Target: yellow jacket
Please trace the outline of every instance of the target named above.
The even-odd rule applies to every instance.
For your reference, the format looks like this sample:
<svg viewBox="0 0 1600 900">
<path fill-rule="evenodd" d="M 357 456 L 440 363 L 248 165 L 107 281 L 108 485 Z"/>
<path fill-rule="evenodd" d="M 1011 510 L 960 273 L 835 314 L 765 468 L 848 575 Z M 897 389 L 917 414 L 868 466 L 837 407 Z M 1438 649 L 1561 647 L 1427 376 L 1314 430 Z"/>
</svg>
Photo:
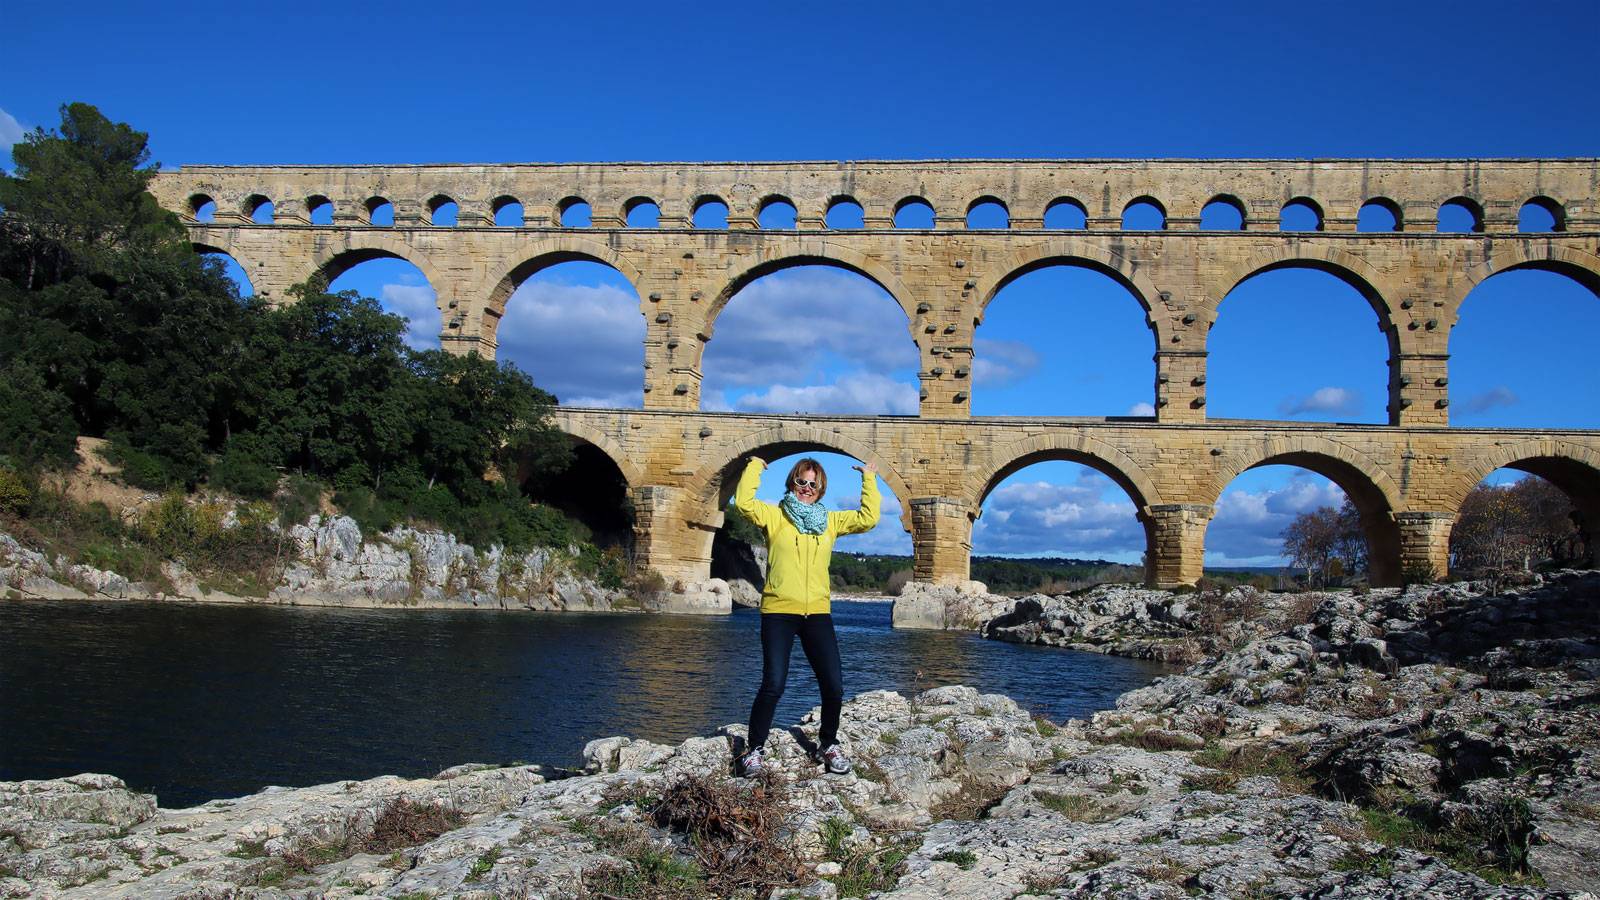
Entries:
<svg viewBox="0 0 1600 900">
<path fill-rule="evenodd" d="M 752 457 L 741 476 L 735 494 L 735 504 L 738 510 L 765 533 L 768 547 L 768 569 L 761 607 L 762 613 L 826 614 L 831 612 L 831 591 L 829 567 L 834 542 L 837 536 L 868 531 L 878 523 L 880 510 L 880 498 L 875 475 L 863 473 L 860 510 L 830 512 L 824 533 L 813 535 L 800 532 L 777 505 L 757 500 L 755 494 L 766 462 Z"/>
</svg>

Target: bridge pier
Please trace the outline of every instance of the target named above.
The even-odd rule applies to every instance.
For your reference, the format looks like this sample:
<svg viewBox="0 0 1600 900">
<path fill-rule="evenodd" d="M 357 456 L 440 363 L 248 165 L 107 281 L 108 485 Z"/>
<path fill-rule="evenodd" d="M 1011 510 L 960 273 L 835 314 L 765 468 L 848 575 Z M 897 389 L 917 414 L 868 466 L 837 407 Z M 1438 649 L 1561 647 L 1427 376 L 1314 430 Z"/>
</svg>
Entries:
<svg viewBox="0 0 1600 900">
<path fill-rule="evenodd" d="M 1402 581 L 1425 578 L 1442 579 L 1446 577 L 1449 567 L 1449 542 L 1455 519 L 1454 514 L 1443 512 L 1412 511 L 1394 513 L 1393 517 L 1399 529 L 1401 573 L 1397 573 Z M 1372 582 L 1378 585 L 1378 571 L 1372 569 Z"/>
<path fill-rule="evenodd" d="M 1214 512 L 1213 506 L 1203 504 L 1157 504 L 1147 508 L 1138 515 L 1145 526 L 1147 537 L 1146 582 L 1152 587 L 1167 588 L 1195 585 L 1203 574 L 1204 543 L 1207 527 Z"/>
<path fill-rule="evenodd" d="M 657 571 L 670 583 L 678 581 L 688 584 L 706 582 L 710 577 L 711 548 L 716 532 L 723 524 L 724 513 L 715 510 L 708 516 L 689 513 L 684 488 L 665 486 L 646 485 L 629 490 L 634 514 L 634 566 L 638 571 Z"/>
<path fill-rule="evenodd" d="M 914 498 L 910 502 L 913 531 L 913 581 L 937 584 L 957 584 L 970 580 L 972 516 L 966 503 L 943 497 Z"/>
</svg>

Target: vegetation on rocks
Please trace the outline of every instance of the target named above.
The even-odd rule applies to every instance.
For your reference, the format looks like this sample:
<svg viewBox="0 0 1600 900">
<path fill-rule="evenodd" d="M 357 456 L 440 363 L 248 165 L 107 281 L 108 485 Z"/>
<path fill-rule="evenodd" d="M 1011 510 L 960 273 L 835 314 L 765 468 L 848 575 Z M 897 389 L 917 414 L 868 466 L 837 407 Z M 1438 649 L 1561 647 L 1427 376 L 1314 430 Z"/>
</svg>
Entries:
<svg viewBox="0 0 1600 900">
<path fill-rule="evenodd" d="M 261 563 L 283 549 L 262 531 L 259 507 L 245 505 L 240 528 L 217 529 L 212 504 L 158 503 L 156 527 L 119 527 L 120 512 L 72 503 L 49 486 L 79 464 L 78 437 L 106 438 L 105 456 L 128 485 L 172 495 L 197 491 L 272 505 L 281 525 L 298 524 L 328 500 L 373 534 L 403 523 L 444 530 L 480 547 L 564 547 L 589 542 L 589 529 L 554 508 L 530 501 L 570 460 L 569 442 L 548 421 L 554 400 L 512 364 L 405 347 L 403 318 L 384 313 L 376 301 L 313 282 L 297 287 L 291 302 L 276 306 L 240 295 L 216 260 L 198 254 L 176 216 L 160 207 L 146 189 L 159 165 L 149 162 L 146 134 L 107 119 L 91 105 L 64 105 L 59 130 L 34 132 L 14 147 L 15 173 L 0 178 L 0 431 L 0 525 L 44 539 L 35 545 L 140 579 L 156 577 L 161 560 L 178 558 L 239 587 L 262 583 Z M 585 549 L 577 565 L 598 580 L 620 584 L 625 571 L 619 550 Z"/>
</svg>

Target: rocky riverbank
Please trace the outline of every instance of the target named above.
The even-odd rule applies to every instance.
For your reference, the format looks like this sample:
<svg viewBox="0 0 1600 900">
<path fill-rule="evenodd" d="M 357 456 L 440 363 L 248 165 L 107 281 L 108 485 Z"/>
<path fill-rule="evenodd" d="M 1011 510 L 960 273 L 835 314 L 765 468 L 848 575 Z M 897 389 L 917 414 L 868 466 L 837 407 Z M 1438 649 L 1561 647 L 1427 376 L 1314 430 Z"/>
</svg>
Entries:
<svg viewBox="0 0 1600 900">
<path fill-rule="evenodd" d="M 719 578 L 696 584 L 671 584 L 635 591 L 607 588 L 582 574 L 572 553 L 545 549 L 510 555 L 497 546 L 481 551 L 446 533 L 400 527 L 367 538 L 349 517 L 313 515 L 307 523 L 287 529 L 286 556 L 277 579 L 261 596 L 244 596 L 207 585 L 178 562 L 164 563 L 160 581 L 137 582 L 117 573 L 27 548 L 10 536 L 0 532 L 0 596 L 13 598 L 98 599 L 400 608 L 509 609 L 622 612 L 727 613 L 733 608 L 734 590 Z"/>
<path fill-rule="evenodd" d="M 671 747 L 617 736 L 588 744 L 586 772 L 568 777 L 530 767 L 462 766 L 427 779 L 384 778 L 262 793 L 170 811 L 104 775 L 0 786 L 0 896 L 77 897 L 675 897 L 749 895 L 932 897 L 1242 897 L 1582 897 L 1600 888 L 1600 688 L 1600 573 L 1566 573 L 1520 593 L 1489 597 L 1452 587 L 1318 596 L 1302 622 L 1233 642 L 1222 652 L 1120 698 L 1115 709 L 1059 725 L 1036 719 L 1006 697 L 946 686 L 911 697 L 875 691 L 847 703 L 842 734 L 858 763 L 851 776 L 822 776 L 805 754 L 816 716 L 774 739 L 777 775 L 757 784 L 727 777 L 742 725 Z"/>
</svg>

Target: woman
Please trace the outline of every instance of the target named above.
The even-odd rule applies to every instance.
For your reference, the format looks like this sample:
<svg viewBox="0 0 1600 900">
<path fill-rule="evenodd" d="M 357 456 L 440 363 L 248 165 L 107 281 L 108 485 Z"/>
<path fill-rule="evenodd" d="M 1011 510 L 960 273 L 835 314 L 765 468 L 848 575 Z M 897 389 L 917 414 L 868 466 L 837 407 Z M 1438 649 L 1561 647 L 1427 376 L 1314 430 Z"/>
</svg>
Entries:
<svg viewBox="0 0 1600 900">
<path fill-rule="evenodd" d="M 766 461 L 751 457 L 736 488 L 736 508 L 765 533 L 768 549 L 768 571 L 761 606 L 761 638 L 763 653 L 763 677 L 750 714 L 747 749 L 739 760 L 740 772 L 750 778 L 760 774 L 764 766 L 763 749 L 779 699 L 784 691 L 793 642 L 797 634 L 821 688 L 822 720 L 815 757 L 833 774 L 849 773 L 852 763 L 836 741 L 844 691 L 840 659 L 831 617 L 829 565 L 834 541 L 838 536 L 869 531 L 878 522 L 880 503 L 875 468 L 871 465 L 853 467 L 862 473 L 860 510 L 828 512 L 821 502 L 827 487 L 826 473 L 817 461 L 808 457 L 796 463 L 787 477 L 787 492 L 778 505 L 756 500 L 755 496 Z"/>
</svg>

